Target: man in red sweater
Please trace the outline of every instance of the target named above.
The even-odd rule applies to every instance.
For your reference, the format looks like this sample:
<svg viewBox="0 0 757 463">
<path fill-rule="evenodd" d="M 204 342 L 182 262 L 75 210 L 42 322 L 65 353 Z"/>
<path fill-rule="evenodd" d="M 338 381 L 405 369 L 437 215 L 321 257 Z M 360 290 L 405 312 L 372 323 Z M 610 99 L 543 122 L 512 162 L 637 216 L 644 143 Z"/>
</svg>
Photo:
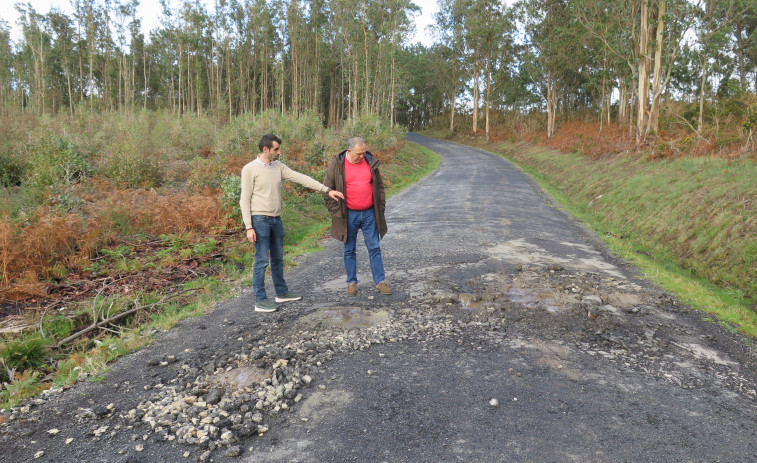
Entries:
<svg viewBox="0 0 757 463">
<path fill-rule="evenodd" d="M 358 230 L 362 230 L 365 244 L 369 253 L 370 266 L 376 290 L 385 295 L 391 295 L 392 291 L 385 281 L 383 262 L 379 243 L 387 231 L 385 216 L 385 192 L 379 169 L 380 161 L 368 151 L 364 140 L 358 136 L 348 141 L 348 149 L 338 154 L 329 164 L 324 185 L 345 195 L 346 201 L 340 201 L 323 194 L 326 205 L 332 216 L 331 237 L 344 242 L 344 261 L 347 277 L 347 295 L 357 296 L 356 245 Z"/>
</svg>

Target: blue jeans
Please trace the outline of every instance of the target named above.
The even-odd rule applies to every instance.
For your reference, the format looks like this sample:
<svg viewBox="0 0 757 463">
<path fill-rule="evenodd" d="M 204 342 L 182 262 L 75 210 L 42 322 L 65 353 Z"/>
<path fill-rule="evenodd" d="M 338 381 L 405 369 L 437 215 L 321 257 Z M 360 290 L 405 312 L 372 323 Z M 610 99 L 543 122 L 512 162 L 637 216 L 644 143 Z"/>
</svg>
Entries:
<svg viewBox="0 0 757 463">
<path fill-rule="evenodd" d="M 281 217 L 276 217 L 261 215 L 253 215 L 252 220 L 256 235 L 255 250 L 255 260 L 253 270 L 253 286 L 256 300 L 260 301 L 267 299 L 265 287 L 265 273 L 269 263 L 269 254 L 270 252 L 271 273 L 276 293 L 279 297 L 285 295 L 289 292 L 288 287 L 284 279 L 283 247 L 284 229 Z"/>
<path fill-rule="evenodd" d="M 375 285 L 381 283 L 385 278 L 383 264 L 379 242 L 380 238 L 376 223 L 374 208 L 361 211 L 348 209 L 347 214 L 347 239 L 344 245 L 344 261 L 347 277 L 347 284 L 358 282 L 356 268 L 357 264 L 356 259 L 356 245 L 358 230 L 362 229 L 365 244 L 368 251 L 370 262 L 370 267 Z"/>
</svg>

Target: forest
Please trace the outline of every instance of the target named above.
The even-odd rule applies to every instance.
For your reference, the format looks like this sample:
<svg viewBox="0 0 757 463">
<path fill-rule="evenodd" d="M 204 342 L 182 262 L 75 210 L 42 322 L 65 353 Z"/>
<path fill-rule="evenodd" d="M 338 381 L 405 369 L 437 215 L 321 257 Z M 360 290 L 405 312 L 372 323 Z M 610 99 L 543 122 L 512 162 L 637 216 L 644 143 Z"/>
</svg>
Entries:
<svg viewBox="0 0 757 463">
<path fill-rule="evenodd" d="M 752 149 L 757 85 L 757 2 L 753 0 L 522 0 L 514 3 L 483 0 L 439 0 L 431 47 L 409 43 L 417 6 L 406 0 L 347 1 L 343 0 L 215 0 L 211 13 L 203 1 L 183 1 L 172 9 L 165 1 L 159 27 L 145 35 L 137 11 L 138 1 L 71 0 L 72 15 L 56 10 L 38 13 L 29 4 L 18 3 L 22 39 L 12 42 L 9 24 L 0 24 L 0 107 L 6 115 L 22 112 L 71 115 L 84 110 L 105 111 L 168 110 L 177 114 L 209 114 L 223 122 L 241 114 L 255 114 L 271 109 L 296 114 L 314 110 L 328 127 L 338 126 L 342 120 L 367 112 L 417 131 L 443 113 L 454 131 L 456 114 L 468 115 L 466 129 L 487 134 L 505 119 L 521 134 L 541 130 L 550 138 L 565 120 L 597 121 L 601 126 L 614 123 L 626 126 L 636 145 L 649 142 L 662 132 L 674 133 L 701 151 Z"/>
</svg>

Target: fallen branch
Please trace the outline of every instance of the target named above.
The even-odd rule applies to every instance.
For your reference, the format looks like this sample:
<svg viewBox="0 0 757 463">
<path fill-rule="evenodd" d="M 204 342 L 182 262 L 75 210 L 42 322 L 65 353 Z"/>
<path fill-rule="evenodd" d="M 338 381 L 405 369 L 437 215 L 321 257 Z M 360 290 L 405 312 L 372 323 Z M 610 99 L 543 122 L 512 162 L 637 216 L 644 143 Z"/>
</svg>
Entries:
<svg viewBox="0 0 757 463">
<path fill-rule="evenodd" d="M 675 116 L 682 122 L 689 127 L 690 131 L 691 130 L 697 135 L 700 140 L 710 143 L 710 140 L 709 140 L 700 134 L 693 126 L 690 122 L 683 117 L 679 115 Z"/>
<path fill-rule="evenodd" d="M 191 288 L 169 295 L 154 303 L 144 306 L 140 306 L 138 300 L 135 300 L 135 307 L 129 310 L 123 312 L 98 322 L 95 318 L 95 323 L 80 331 L 71 335 L 64 339 L 56 343 L 55 347 L 59 347 L 68 343 L 93 331 L 100 329 L 107 329 L 106 326 L 127 316 L 144 309 L 154 308 L 162 304 L 183 294 L 194 291 L 200 290 L 202 288 Z"/>
</svg>

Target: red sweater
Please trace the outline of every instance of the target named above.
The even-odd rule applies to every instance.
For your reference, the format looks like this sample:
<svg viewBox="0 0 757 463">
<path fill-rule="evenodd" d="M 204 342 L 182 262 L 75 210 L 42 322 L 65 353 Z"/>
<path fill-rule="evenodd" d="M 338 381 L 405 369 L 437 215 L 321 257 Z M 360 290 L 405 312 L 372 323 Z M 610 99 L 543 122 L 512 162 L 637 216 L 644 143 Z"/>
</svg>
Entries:
<svg viewBox="0 0 757 463">
<path fill-rule="evenodd" d="M 346 188 L 345 194 L 347 207 L 354 210 L 365 210 L 373 207 L 372 182 L 372 177 L 369 164 L 364 158 L 359 164 L 352 164 L 345 155 L 344 161 Z"/>
</svg>

